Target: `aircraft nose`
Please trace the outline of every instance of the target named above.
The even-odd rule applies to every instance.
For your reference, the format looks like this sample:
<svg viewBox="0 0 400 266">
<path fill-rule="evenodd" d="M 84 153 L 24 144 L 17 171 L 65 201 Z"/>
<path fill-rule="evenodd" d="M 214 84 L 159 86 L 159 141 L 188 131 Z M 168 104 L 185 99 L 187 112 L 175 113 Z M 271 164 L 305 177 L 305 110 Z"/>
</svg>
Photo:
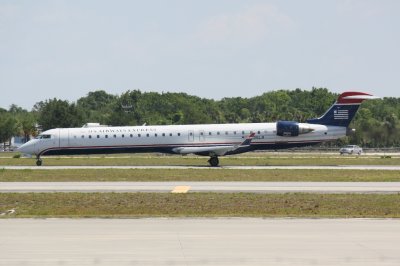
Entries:
<svg viewBox="0 0 400 266">
<path fill-rule="evenodd" d="M 24 144 L 17 149 L 17 151 L 18 151 L 25 154 L 33 154 L 33 144 L 29 142 L 28 142 Z"/>
</svg>

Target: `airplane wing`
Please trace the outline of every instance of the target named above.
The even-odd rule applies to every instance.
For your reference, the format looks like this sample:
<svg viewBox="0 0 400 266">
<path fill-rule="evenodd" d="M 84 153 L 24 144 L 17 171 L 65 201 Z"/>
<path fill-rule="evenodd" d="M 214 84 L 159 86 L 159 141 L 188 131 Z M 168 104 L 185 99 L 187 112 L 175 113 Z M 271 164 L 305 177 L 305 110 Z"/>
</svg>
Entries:
<svg viewBox="0 0 400 266">
<path fill-rule="evenodd" d="M 255 135 L 255 133 L 251 133 L 241 144 L 233 145 L 226 145 L 212 146 L 190 147 L 177 147 L 173 149 L 173 151 L 180 154 L 201 153 L 206 153 L 218 155 L 223 155 L 227 153 L 228 152 L 233 151 L 240 148 L 247 147 L 249 146 L 251 142 Z"/>
</svg>

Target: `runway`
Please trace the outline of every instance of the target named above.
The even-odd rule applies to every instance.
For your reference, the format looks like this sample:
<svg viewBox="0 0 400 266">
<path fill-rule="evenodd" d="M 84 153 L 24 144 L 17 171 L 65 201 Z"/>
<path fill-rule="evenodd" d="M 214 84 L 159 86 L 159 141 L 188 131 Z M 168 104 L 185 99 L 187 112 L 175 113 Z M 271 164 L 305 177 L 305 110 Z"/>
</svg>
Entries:
<svg viewBox="0 0 400 266">
<path fill-rule="evenodd" d="M 280 193 L 293 192 L 316 193 L 400 193 L 400 182 L 188 182 L 181 181 L 177 182 L 0 182 L 0 193 L 9 193 L 14 192 L 18 193 L 37 192 L 108 192 L 163 192 L 161 193 L 176 192 L 184 193 L 189 192 L 223 192 L 227 193 L 238 192 L 265 193 Z"/>
<path fill-rule="evenodd" d="M 0 166 L 0 169 L 11 170 L 52 170 L 75 169 L 208 169 L 219 170 L 223 169 L 246 170 L 250 169 L 261 170 L 286 169 L 298 170 L 301 169 L 311 170 L 315 169 L 330 170 L 383 170 L 400 171 L 400 166 L 376 165 L 340 165 L 318 166 L 309 165 L 295 166 L 287 166 L 283 165 L 271 166 L 222 166 L 218 167 L 200 166 L 185 166 L 181 165 L 169 166 L 143 166 L 137 165 L 139 166 L 39 166 Z"/>
<path fill-rule="evenodd" d="M 190 219 L 153 218 L 149 219 L 0 219 L 0 246 L 1 250 L 0 265 L 68 265 L 222 265 L 364 265 L 379 265 L 383 266 L 400 265 L 399 243 L 400 239 L 400 221 L 392 219 L 266 219 L 243 218 Z"/>
</svg>

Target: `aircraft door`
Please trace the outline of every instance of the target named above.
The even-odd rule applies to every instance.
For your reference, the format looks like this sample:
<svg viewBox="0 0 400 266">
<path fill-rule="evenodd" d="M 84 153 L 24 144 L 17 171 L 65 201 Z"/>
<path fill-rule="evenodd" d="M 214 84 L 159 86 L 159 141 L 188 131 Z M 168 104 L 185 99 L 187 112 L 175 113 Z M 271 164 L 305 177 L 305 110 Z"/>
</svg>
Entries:
<svg viewBox="0 0 400 266">
<path fill-rule="evenodd" d="M 189 130 L 188 133 L 188 140 L 189 142 L 193 142 L 194 140 L 194 131 L 193 130 Z"/>
<path fill-rule="evenodd" d="M 204 142 L 205 140 L 205 135 L 204 130 L 200 130 L 199 133 L 199 140 L 200 142 Z"/>
<path fill-rule="evenodd" d="M 52 146 L 55 147 L 59 147 L 60 141 L 60 129 L 59 129 L 55 132 L 54 137 L 51 138 L 52 142 Z"/>
<path fill-rule="evenodd" d="M 59 137 L 59 147 L 68 147 L 69 145 L 69 129 L 63 129 L 62 132 L 60 128 Z"/>
</svg>

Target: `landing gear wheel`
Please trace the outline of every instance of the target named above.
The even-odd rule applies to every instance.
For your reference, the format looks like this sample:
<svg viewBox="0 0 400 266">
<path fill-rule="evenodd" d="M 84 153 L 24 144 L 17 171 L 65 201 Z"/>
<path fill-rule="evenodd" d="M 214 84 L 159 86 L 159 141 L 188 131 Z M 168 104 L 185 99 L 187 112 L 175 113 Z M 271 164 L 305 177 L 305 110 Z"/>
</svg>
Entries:
<svg viewBox="0 0 400 266">
<path fill-rule="evenodd" d="M 217 156 L 213 156 L 215 157 L 211 157 L 208 162 L 209 162 L 210 166 L 215 167 L 217 167 L 219 164 L 219 160 Z"/>
<path fill-rule="evenodd" d="M 42 160 L 41 159 L 37 159 L 36 161 L 36 165 L 39 166 L 43 165 L 42 164 Z"/>
</svg>

